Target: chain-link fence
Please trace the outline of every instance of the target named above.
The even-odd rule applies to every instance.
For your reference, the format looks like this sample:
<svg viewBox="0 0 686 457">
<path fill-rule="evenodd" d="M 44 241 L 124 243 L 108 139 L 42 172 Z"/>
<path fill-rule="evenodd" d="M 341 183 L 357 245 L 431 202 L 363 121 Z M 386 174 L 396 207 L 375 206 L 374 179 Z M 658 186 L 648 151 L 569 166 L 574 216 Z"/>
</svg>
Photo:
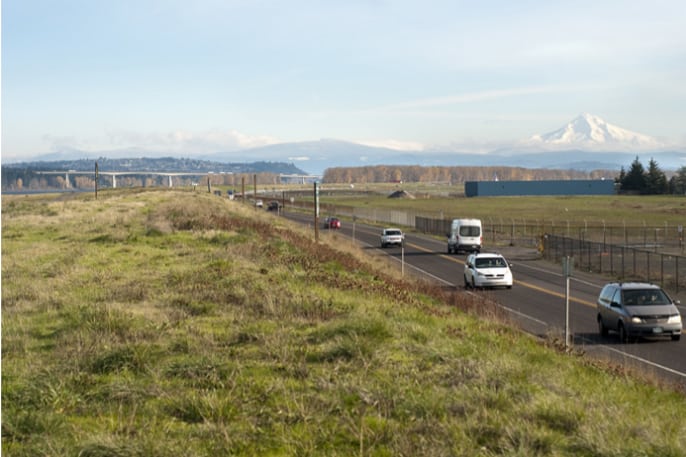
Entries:
<svg viewBox="0 0 686 457">
<path fill-rule="evenodd" d="M 657 251 L 607 243 L 587 241 L 582 239 L 546 234 L 543 238 L 543 246 L 542 253 L 545 258 L 554 262 L 560 262 L 563 257 L 573 257 L 575 261 L 575 268 L 607 275 L 623 281 L 630 280 L 645 281 L 657 283 L 664 287 L 678 292 L 686 287 L 686 257 Z"/>
<path fill-rule="evenodd" d="M 599 273 L 621 280 L 637 280 L 654 282 L 677 292 L 686 289 L 686 260 L 682 226 L 665 223 L 658 225 L 627 225 L 591 224 L 585 221 L 533 221 L 522 219 L 488 218 L 482 219 L 484 246 L 518 246 L 538 249 L 545 259 L 558 263 L 565 257 L 574 257 L 576 268 Z M 394 225 L 412 229 L 420 232 L 444 237 L 449 231 L 452 219 L 458 217 L 440 213 L 357 207 L 327 204 L 321 204 L 320 215 L 333 215 L 363 220 L 373 224 Z M 301 201 L 292 205 L 310 210 L 313 206 L 312 202 Z"/>
</svg>

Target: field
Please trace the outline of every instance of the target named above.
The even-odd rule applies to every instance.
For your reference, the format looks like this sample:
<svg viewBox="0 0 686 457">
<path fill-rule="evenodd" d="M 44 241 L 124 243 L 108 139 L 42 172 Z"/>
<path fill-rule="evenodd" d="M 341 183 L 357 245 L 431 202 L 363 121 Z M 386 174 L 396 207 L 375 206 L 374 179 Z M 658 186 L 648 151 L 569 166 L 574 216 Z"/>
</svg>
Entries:
<svg viewBox="0 0 686 457">
<path fill-rule="evenodd" d="M 564 352 L 555 341 L 540 341 L 519 331 L 490 305 L 462 293 L 404 279 L 381 258 L 370 257 L 341 238 L 315 245 L 313 234 L 271 214 L 203 192 L 176 190 L 118 190 L 92 194 L 2 197 L 2 451 L 4 455 L 155 456 L 279 455 L 338 456 L 500 456 L 686 456 L 686 396 L 641 375 L 590 361 L 579 354 Z"/>
<path fill-rule="evenodd" d="M 443 214 L 447 217 L 474 217 L 484 220 L 553 221 L 557 223 L 578 222 L 593 224 L 622 225 L 665 225 L 686 224 L 686 197 L 671 195 L 633 196 L 624 195 L 606 196 L 563 196 L 463 197 L 461 188 L 455 192 L 449 187 L 409 185 L 370 185 L 357 191 L 334 188 L 328 191 L 326 186 L 322 186 L 320 193 L 322 203 L 346 206 L 397 209 L 427 213 Z M 394 192 L 401 189 L 405 190 L 417 198 L 413 199 L 387 198 Z"/>
</svg>

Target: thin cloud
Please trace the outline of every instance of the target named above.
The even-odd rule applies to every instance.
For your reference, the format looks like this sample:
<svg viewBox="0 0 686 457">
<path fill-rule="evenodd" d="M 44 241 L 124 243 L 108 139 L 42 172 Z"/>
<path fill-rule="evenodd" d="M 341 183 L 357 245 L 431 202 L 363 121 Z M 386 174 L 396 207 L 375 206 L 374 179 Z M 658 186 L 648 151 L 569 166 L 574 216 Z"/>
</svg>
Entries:
<svg viewBox="0 0 686 457">
<path fill-rule="evenodd" d="M 209 153 L 223 151 L 232 151 L 274 144 L 280 142 L 273 137 L 264 135 L 250 135 L 234 130 L 215 130 L 197 132 L 186 130 L 178 130 L 162 133 L 155 132 L 151 133 L 144 133 L 129 131 L 116 131 L 108 133 L 111 143 L 122 147 L 129 147 L 133 146 L 150 150 L 177 152 L 192 154 Z"/>
<path fill-rule="evenodd" d="M 584 89 L 588 89 L 588 87 L 572 86 L 552 86 L 540 86 L 498 90 L 493 90 L 476 92 L 438 97 L 434 97 L 407 101 L 383 106 L 375 109 L 381 111 L 398 111 L 410 109 L 463 104 L 499 99 L 518 96 L 550 93 L 569 92 Z"/>
<path fill-rule="evenodd" d="M 412 141 L 408 141 L 388 139 L 384 139 L 382 140 L 363 140 L 355 141 L 355 143 L 367 146 L 374 147 L 391 149 L 401 151 L 421 151 L 425 149 L 425 146 L 421 143 Z"/>
</svg>

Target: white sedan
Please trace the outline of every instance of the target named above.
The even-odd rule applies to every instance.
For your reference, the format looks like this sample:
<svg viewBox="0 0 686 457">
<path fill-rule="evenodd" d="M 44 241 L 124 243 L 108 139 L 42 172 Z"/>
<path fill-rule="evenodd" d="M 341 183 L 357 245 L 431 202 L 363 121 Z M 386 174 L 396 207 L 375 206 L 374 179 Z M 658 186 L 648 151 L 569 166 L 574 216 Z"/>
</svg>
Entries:
<svg viewBox="0 0 686 457">
<path fill-rule="evenodd" d="M 465 264 L 464 277 L 464 281 L 465 287 L 479 288 L 490 287 L 502 287 L 511 288 L 513 284 L 513 277 L 510 266 L 511 266 L 502 255 L 494 253 L 473 253 L 468 256 Z"/>
</svg>

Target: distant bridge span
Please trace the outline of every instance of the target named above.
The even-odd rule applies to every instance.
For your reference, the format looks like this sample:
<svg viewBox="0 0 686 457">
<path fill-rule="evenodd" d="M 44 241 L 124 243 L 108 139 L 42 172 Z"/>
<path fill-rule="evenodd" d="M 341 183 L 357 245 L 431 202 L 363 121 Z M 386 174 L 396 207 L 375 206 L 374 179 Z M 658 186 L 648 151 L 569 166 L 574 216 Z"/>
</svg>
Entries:
<svg viewBox="0 0 686 457">
<path fill-rule="evenodd" d="M 207 176 L 229 174 L 235 174 L 232 172 L 177 172 L 155 171 L 98 171 L 98 175 L 103 175 L 110 176 L 112 180 L 112 187 L 116 189 L 116 177 L 127 175 L 143 175 L 168 176 L 168 186 L 173 188 L 172 177 L 177 176 Z M 322 175 L 279 174 L 279 180 L 281 184 L 303 184 L 321 181 Z M 69 175 L 94 175 L 95 171 L 86 171 L 68 170 L 66 171 L 36 171 L 37 174 L 56 175 L 65 175 L 65 179 L 67 187 L 71 187 Z"/>
<path fill-rule="evenodd" d="M 98 175 L 103 175 L 110 176 L 112 180 L 112 187 L 116 189 L 116 177 L 126 175 L 144 175 L 167 176 L 169 187 L 173 187 L 172 178 L 174 176 L 207 176 L 217 174 L 210 172 L 174 172 L 152 171 L 98 171 Z M 65 171 L 37 171 L 36 174 L 59 175 L 64 174 L 67 187 L 71 187 L 69 177 L 71 175 L 94 175 L 95 171 L 86 171 L 69 170 Z M 233 174 L 229 172 L 224 174 Z"/>
</svg>

